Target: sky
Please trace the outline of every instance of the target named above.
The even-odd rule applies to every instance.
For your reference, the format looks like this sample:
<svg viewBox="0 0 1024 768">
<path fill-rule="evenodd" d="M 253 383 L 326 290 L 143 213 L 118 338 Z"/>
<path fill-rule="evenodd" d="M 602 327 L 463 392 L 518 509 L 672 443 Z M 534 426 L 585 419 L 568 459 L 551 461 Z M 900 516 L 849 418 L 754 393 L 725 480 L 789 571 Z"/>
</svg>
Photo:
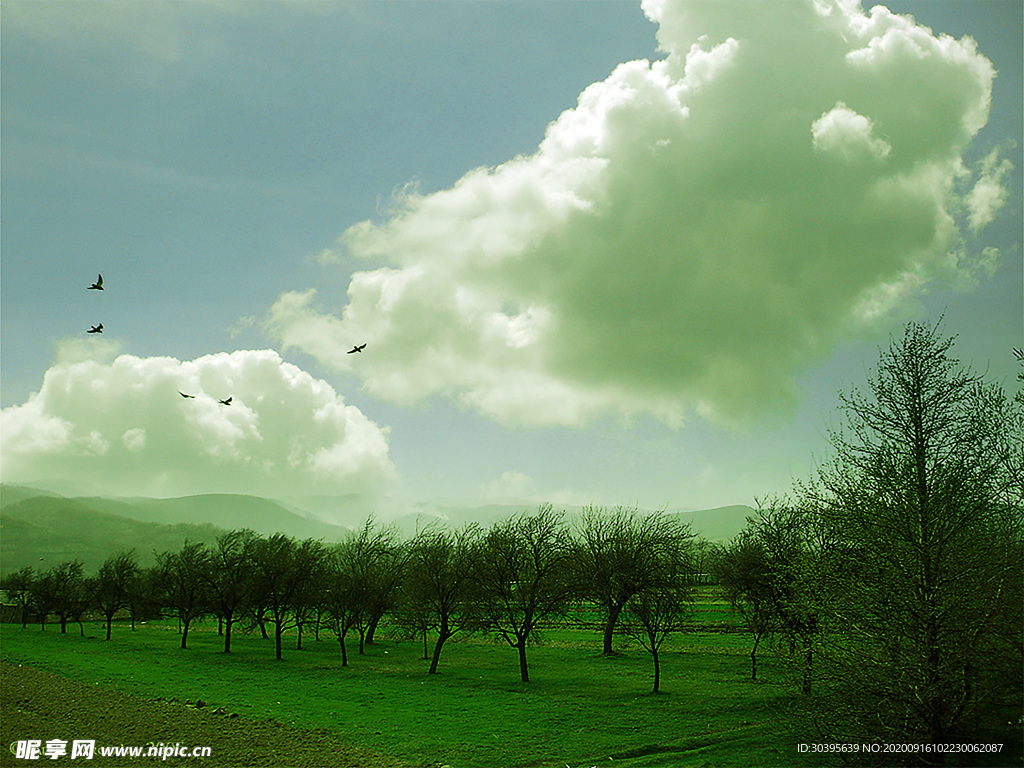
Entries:
<svg viewBox="0 0 1024 768">
<path fill-rule="evenodd" d="M 68 492 L 160 496 L 232 491 L 285 499 L 358 494 L 389 514 L 415 502 L 586 505 L 697 509 L 744 503 L 787 491 L 828 455 L 828 431 L 841 425 L 837 394 L 865 382 L 885 345 L 908 321 L 941 322 L 963 363 L 1010 388 L 1024 331 L 1022 234 L 1022 4 L 1016 0 L 908 0 L 872 7 L 848 0 L 725 0 L 233 1 L 5 0 L 2 11 L 0 190 L 0 480 Z M 104 291 L 87 290 L 102 272 Z"/>
</svg>

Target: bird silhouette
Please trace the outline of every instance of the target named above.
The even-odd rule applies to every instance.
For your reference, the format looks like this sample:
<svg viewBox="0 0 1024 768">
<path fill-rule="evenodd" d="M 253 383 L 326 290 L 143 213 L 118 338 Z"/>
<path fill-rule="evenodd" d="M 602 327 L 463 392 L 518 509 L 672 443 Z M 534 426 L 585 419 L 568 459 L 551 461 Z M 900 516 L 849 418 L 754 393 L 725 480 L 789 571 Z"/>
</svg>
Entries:
<svg viewBox="0 0 1024 768">
<path fill-rule="evenodd" d="M 88 287 L 88 290 L 103 290 L 103 281 L 102 274 L 99 274 L 97 281 Z"/>
<path fill-rule="evenodd" d="M 352 349 L 347 352 L 347 354 L 358 353 L 362 351 L 366 346 L 366 342 L 361 345 L 355 345 Z"/>
<path fill-rule="evenodd" d="M 183 398 L 194 399 L 195 399 L 195 395 L 192 395 L 184 393 L 180 391 L 178 392 Z"/>
<path fill-rule="evenodd" d="M 86 333 L 103 333 L 103 325 L 104 324 L 100 323 L 91 327 Z"/>
<path fill-rule="evenodd" d="M 217 401 L 221 404 L 226 406 L 230 406 L 233 398 L 234 397 L 230 396 L 226 399 L 220 400 Z"/>
</svg>

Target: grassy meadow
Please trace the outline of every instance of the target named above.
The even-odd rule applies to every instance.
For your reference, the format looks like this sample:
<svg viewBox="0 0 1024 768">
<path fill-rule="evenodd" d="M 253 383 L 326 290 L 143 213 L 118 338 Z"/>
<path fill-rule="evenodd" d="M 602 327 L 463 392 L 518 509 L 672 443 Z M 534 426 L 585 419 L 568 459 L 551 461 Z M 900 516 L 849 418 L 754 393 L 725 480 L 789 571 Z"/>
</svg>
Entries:
<svg viewBox="0 0 1024 768">
<path fill-rule="evenodd" d="M 283 661 L 274 660 L 273 642 L 256 634 L 235 634 L 230 655 L 224 655 L 216 621 L 201 623 L 189 632 L 189 649 L 180 650 L 176 621 L 143 624 L 135 631 L 116 624 L 111 642 L 105 642 L 99 622 L 87 622 L 85 638 L 73 624 L 63 636 L 57 627 L 2 625 L 0 655 L 6 661 L 31 665 L 75 680 L 153 698 L 199 699 L 249 718 L 271 718 L 299 728 L 329 728 L 354 743 L 403 758 L 413 765 L 491 768 L 506 766 L 700 766 L 801 765 L 795 743 L 815 740 L 789 729 L 783 713 L 794 695 L 784 673 L 765 655 L 757 683 L 749 680 L 747 635 L 702 630 L 670 637 L 662 653 L 662 694 L 652 695 L 652 658 L 640 647 L 620 638 L 621 655 L 601 657 L 599 633 L 582 629 L 552 628 L 529 652 L 531 682 L 519 682 L 516 650 L 483 637 L 454 638 L 446 644 L 438 675 L 428 675 L 422 642 L 395 638 L 384 629 L 362 657 L 349 639 L 349 667 L 342 667 L 339 647 L 332 634 L 304 635 L 302 651 L 296 650 L 294 634 L 288 638 Z M 701 618 L 724 616 L 723 607 L 704 601 Z"/>
</svg>

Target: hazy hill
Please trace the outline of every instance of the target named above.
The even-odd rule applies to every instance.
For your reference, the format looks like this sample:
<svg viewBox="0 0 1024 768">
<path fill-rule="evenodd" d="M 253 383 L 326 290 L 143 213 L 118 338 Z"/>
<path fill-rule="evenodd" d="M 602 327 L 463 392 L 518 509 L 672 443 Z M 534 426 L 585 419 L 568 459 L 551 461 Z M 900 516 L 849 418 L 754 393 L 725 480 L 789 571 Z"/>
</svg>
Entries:
<svg viewBox="0 0 1024 768">
<path fill-rule="evenodd" d="M 0 507 L 15 503 L 25 499 L 40 496 L 60 496 L 58 494 L 45 490 L 24 486 L 5 484 L 0 484 Z"/>
<path fill-rule="evenodd" d="M 139 498 L 123 499 L 83 498 L 79 500 L 96 509 L 136 520 L 157 523 L 211 524 L 227 530 L 247 528 L 266 535 L 280 532 L 299 539 L 312 538 L 336 541 L 344 537 L 349 529 L 306 517 L 289 510 L 276 501 L 254 496 L 224 494 L 209 494 L 165 499 Z"/>
<path fill-rule="evenodd" d="M 745 527 L 747 517 L 754 514 L 754 509 L 745 505 L 733 505 L 704 510 L 671 512 L 690 524 L 693 532 L 708 540 L 715 541 L 725 541 L 733 538 Z"/>
<path fill-rule="evenodd" d="M 94 570 L 111 554 L 133 547 L 143 565 L 155 563 L 154 551 L 178 550 L 186 538 L 209 543 L 226 530 L 249 528 L 266 535 L 282 532 L 295 538 L 317 538 L 330 542 L 343 538 L 349 529 L 307 518 L 286 509 L 279 503 L 258 497 L 235 495 L 206 495 L 167 499 L 136 498 L 114 499 L 95 497 L 69 498 L 23 486 L 2 485 L 0 489 L 0 571 L 6 573 L 24 566 L 43 567 L 67 560 L 81 559 L 87 571 Z"/>
<path fill-rule="evenodd" d="M 154 551 L 179 550 L 186 539 L 211 543 L 224 530 L 208 524 L 202 525 L 179 524 L 168 525 L 134 520 L 100 511 L 81 501 L 55 496 L 32 496 L 11 502 L 5 493 L 0 514 L 0 571 L 7 573 L 25 566 L 44 569 L 68 560 L 82 560 L 87 573 L 94 572 L 107 557 L 122 550 L 134 549 L 141 565 L 155 564 Z"/>
<path fill-rule="evenodd" d="M 5 573 L 27 565 L 42 567 L 71 559 L 81 559 L 90 572 L 111 554 L 133 547 L 143 565 L 154 563 L 154 551 L 178 550 L 186 538 L 209 543 L 226 530 L 249 528 L 265 535 L 281 532 L 298 539 L 315 538 L 330 543 L 344 538 L 351 528 L 315 520 L 307 510 L 293 511 L 280 502 L 254 496 L 215 494 L 166 499 L 81 497 L 69 498 L 27 487 L 0 485 L 0 571 Z M 458 527 L 472 521 L 486 527 L 505 517 L 536 510 L 536 504 L 523 502 L 474 506 L 414 505 L 410 512 L 392 519 L 381 515 L 380 522 L 393 522 L 404 537 L 410 537 L 419 529 L 435 522 Z M 667 512 L 689 523 L 693 532 L 710 541 L 725 541 L 735 536 L 744 526 L 753 508 L 738 505 L 706 510 Z M 319 513 L 330 511 L 357 526 L 366 518 L 365 503 L 356 496 L 316 500 Z M 579 507 L 564 508 L 570 522 L 582 511 Z"/>
<path fill-rule="evenodd" d="M 521 513 L 536 511 L 538 505 L 526 502 L 519 504 L 493 504 L 474 507 L 452 507 L 427 504 L 416 505 L 415 510 L 392 521 L 404 535 L 410 536 L 417 530 L 436 522 L 458 527 L 472 521 L 486 527 L 501 519 Z M 691 511 L 669 511 L 665 514 L 677 516 L 691 526 L 691 531 L 703 538 L 713 541 L 726 541 L 737 535 L 746 526 L 746 518 L 755 512 L 751 507 L 744 505 L 731 505 L 712 509 Z M 561 505 L 556 508 L 565 511 L 567 520 L 571 523 L 582 511 L 582 507 Z"/>
</svg>

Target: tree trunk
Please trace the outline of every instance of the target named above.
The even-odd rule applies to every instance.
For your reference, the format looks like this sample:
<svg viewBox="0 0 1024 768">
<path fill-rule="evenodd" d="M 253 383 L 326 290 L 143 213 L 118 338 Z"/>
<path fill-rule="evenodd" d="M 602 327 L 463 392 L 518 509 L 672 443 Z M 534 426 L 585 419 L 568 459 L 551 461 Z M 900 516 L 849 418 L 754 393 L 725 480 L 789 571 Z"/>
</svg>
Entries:
<svg viewBox="0 0 1024 768">
<path fill-rule="evenodd" d="M 808 646 L 806 651 L 805 664 L 802 687 L 802 693 L 805 695 L 810 695 L 812 691 L 812 676 L 813 654 L 813 649 L 808 641 Z"/>
<path fill-rule="evenodd" d="M 652 652 L 654 667 L 654 674 L 653 693 L 658 693 L 660 690 L 660 665 L 658 652 L 655 647 Z"/>
<path fill-rule="evenodd" d="M 369 644 L 373 644 L 376 630 L 379 623 L 383 615 L 383 611 L 376 611 L 372 616 L 366 631 L 365 643 Z"/>
<path fill-rule="evenodd" d="M 275 622 L 275 656 L 276 660 L 282 660 L 282 654 L 283 627 L 281 622 Z"/>
<path fill-rule="evenodd" d="M 111 639 L 112 621 L 112 614 L 108 614 L 106 618 L 106 633 L 105 640 L 108 641 Z"/>
<path fill-rule="evenodd" d="M 230 653 L 231 633 L 233 622 L 233 616 L 229 614 L 225 619 L 224 634 L 224 653 Z"/>
<path fill-rule="evenodd" d="M 613 646 L 613 642 L 614 630 L 621 612 L 625 603 L 612 603 L 609 607 L 607 620 L 604 628 L 603 649 L 602 651 L 603 655 L 614 655 Z"/>
<path fill-rule="evenodd" d="M 443 644 L 452 634 L 449 630 L 448 619 L 447 615 L 442 612 L 438 637 L 434 650 L 433 656 L 428 674 L 436 674 Z"/>
<path fill-rule="evenodd" d="M 529 678 L 526 653 L 526 640 L 525 636 L 518 639 L 517 646 L 518 650 L 521 676 L 522 683 L 529 682 Z"/>
<path fill-rule="evenodd" d="M 182 622 L 183 627 L 182 636 L 180 647 L 183 649 L 187 649 L 187 637 L 190 624 L 190 620 Z"/>
<path fill-rule="evenodd" d="M 342 661 L 342 666 L 347 668 L 348 664 L 347 657 L 347 652 L 344 639 L 344 635 L 338 635 L 338 641 L 341 647 Z"/>
<path fill-rule="evenodd" d="M 433 655 L 428 674 L 435 674 L 438 668 L 442 647 L 445 641 L 450 635 L 446 635 L 445 633 L 439 633 L 437 641 L 435 645 Z"/>
<path fill-rule="evenodd" d="M 757 658 L 756 654 L 761 635 L 759 634 L 755 634 L 754 643 L 750 654 L 751 662 L 751 680 L 757 680 Z"/>
</svg>

